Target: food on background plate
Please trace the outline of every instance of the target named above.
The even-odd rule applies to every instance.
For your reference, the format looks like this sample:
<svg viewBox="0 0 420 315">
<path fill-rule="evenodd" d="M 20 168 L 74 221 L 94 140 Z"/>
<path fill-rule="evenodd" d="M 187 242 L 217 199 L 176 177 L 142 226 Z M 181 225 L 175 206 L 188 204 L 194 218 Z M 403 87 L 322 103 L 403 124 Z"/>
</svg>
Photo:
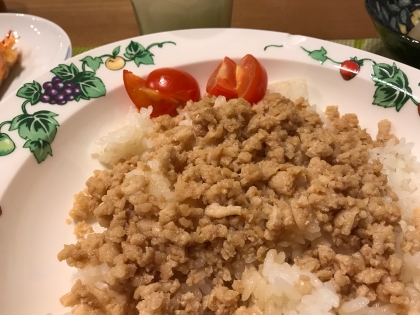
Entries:
<svg viewBox="0 0 420 315">
<path fill-rule="evenodd" d="M 0 87 L 3 82 L 8 76 L 9 72 L 16 62 L 18 58 L 18 52 L 13 49 L 16 39 L 12 31 L 9 31 L 8 35 L 0 42 Z"/>
<path fill-rule="evenodd" d="M 307 94 L 302 79 L 270 85 L 266 96 L 254 106 L 242 99 L 208 96 L 197 102 L 189 101 L 173 118 L 165 114 L 151 120 L 152 106 L 132 112 L 125 126 L 98 140 L 100 146 L 99 159 L 110 166 L 108 170 L 96 170 L 83 191 L 76 195 L 70 215 L 77 223 L 75 233 L 79 238 L 76 244 L 65 245 L 58 258 L 79 269 L 79 279 L 61 300 L 64 306 L 75 307 L 74 314 L 116 315 L 137 314 L 294 314 L 414 314 L 420 308 L 419 267 L 420 260 L 418 196 L 416 192 L 420 187 L 418 175 L 419 164 L 410 154 L 411 146 L 391 135 L 389 121 L 380 121 L 376 141 L 360 126 L 356 114 L 340 115 L 337 106 L 328 106 L 324 116 L 319 114 L 302 98 L 296 98 L 295 86 Z M 93 232 L 86 222 L 97 220 L 104 230 Z M 290 93 L 293 102 L 276 92 Z"/>
</svg>

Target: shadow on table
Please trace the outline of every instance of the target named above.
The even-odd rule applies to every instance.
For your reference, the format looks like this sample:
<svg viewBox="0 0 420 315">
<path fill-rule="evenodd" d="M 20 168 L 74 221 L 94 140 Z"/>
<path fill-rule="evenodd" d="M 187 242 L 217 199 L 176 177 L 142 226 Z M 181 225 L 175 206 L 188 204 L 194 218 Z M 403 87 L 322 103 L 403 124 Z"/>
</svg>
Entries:
<svg viewBox="0 0 420 315">
<path fill-rule="evenodd" d="M 395 61 L 403 62 L 388 52 L 385 48 L 386 47 L 381 47 L 375 51 L 371 51 L 374 53 L 390 59 L 397 60 Z"/>
<path fill-rule="evenodd" d="M 27 5 L 21 2 L 8 1 L 7 3 L 6 12 L 9 13 L 22 13 L 26 14 L 28 13 L 28 9 Z"/>
</svg>

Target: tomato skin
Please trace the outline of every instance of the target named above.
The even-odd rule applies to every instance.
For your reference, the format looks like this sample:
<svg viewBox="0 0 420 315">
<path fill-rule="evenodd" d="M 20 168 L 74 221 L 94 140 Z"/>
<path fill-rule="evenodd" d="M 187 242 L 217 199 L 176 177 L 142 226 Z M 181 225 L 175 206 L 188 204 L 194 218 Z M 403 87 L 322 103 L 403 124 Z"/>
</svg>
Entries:
<svg viewBox="0 0 420 315">
<path fill-rule="evenodd" d="M 231 59 L 226 56 L 223 60 L 209 77 L 206 88 L 207 93 L 216 96 L 224 96 L 229 99 L 238 97 L 236 90 L 236 70 L 237 64 Z"/>
<path fill-rule="evenodd" d="M 160 69 L 153 70 L 148 76 L 145 82 L 146 87 L 160 92 L 160 93 L 184 103 L 190 100 L 196 102 L 200 100 L 200 91 L 198 83 L 195 78 L 188 73 L 182 70 L 171 68 L 158 68 Z"/>
<path fill-rule="evenodd" d="M 139 110 L 143 107 L 147 108 L 148 106 L 152 106 L 153 110 L 150 117 L 155 117 L 166 114 L 173 116 L 177 115 L 177 107 L 180 105 L 178 101 L 172 98 L 162 94 L 152 89 L 147 88 L 145 85 L 145 80 L 140 77 L 135 75 L 131 72 L 127 70 L 123 70 L 123 77 L 125 88 L 130 98 Z"/>
<path fill-rule="evenodd" d="M 177 108 L 185 104 L 189 100 L 200 101 L 200 91 L 198 83 L 195 78 L 186 72 L 178 69 L 170 68 L 160 68 L 151 72 L 145 80 L 129 71 L 124 69 L 123 73 L 124 85 L 129 96 L 137 108 L 153 106 L 151 117 L 155 117 L 166 114 L 173 116 L 177 115 Z"/>
<path fill-rule="evenodd" d="M 266 70 L 261 64 L 253 55 L 247 54 L 240 61 L 237 67 L 236 77 L 237 83 L 236 89 L 238 94 L 238 97 L 243 98 L 252 104 L 254 104 L 261 100 L 264 96 L 266 92 L 268 83 L 268 79 Z"/>
</svg>

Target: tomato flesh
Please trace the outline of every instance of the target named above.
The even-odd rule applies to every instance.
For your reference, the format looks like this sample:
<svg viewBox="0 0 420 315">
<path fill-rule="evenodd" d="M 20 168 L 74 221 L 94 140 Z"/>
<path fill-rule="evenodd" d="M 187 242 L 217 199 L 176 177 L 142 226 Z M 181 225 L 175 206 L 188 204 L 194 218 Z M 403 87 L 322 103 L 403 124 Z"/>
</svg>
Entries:
<svg viewBox="0 0 420 315">
<path fill-rule="evenodd" d="M 206 90 L 210 94 L 216 96 L 222 95 L 229 99 L 238 97 L 244 99 L 250 103 L 254 104 L 261 100 L 266 93 L 268 81 L 266 70 L 254 56 L 248 54 L 242 58 L 238 64 L 226 56 L 211 75 L 207 83 Z"/>
<path fill-rule="evenodd" d="M 266 93 L 268 81 L 266 70 L 254 56 L 249 54 L 241 59 L 237 67 L 236 76 L 237 82 L 236 89 L 239 97 L 246 100 L 252 104 L 256 103 L 262 99 Z"/>
<path fill-rule="evenodd" d="M 237 66 L 235 62 L 226 56 L 211 75 L 207 83 L 206 89 L 207 93 L 213 95 L 218 96 L 222 95 L 229 99 L 238 97 L 236 90 L 236 68 Z"/>
<path fill-rule="evenodd" d="M 157 91 L 165 95 L 173 98 L 179 101 L 184 103 L 190 100 L 199 101 L 200 97 L 200 92 L 198 83 L 195 78 L 188 73 L 182 70 L 171 68 L 160 68 L 151 72 L 148 76 L 145 82 L 146 87 Z"/>
<path fill-rule="evenodd" d="M 166 114 L 173 116 L 177 114 L 176 110 L 179 105 L 179 101 L 165 95 L 156 91 L 145 86 L 145 80 L 129 71 L 124 69 L 123 73 L 123 77 L 125 88 L 130 98 L 135 105 L 138 109 L 145 108 L 152 106 L 153 110 L 150 117 L 155 117 Z"/>
</svg>

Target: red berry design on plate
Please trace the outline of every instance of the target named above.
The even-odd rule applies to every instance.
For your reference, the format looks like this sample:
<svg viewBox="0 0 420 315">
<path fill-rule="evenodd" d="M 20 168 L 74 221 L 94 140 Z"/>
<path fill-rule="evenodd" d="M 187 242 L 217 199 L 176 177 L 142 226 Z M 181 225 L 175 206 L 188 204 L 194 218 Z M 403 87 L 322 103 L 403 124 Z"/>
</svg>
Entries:
<svg viewBox="0 0 420 315">
<path fill-rule="evenodd" d="M 355 77 L 358 73 L 360 69 L 360 64 L 353 60 L 347 60 L 343 62 L 342 62 L 340 66 L 340 73 L 343 79 L 347 81 L 348 81 Z"/>
</svg>

